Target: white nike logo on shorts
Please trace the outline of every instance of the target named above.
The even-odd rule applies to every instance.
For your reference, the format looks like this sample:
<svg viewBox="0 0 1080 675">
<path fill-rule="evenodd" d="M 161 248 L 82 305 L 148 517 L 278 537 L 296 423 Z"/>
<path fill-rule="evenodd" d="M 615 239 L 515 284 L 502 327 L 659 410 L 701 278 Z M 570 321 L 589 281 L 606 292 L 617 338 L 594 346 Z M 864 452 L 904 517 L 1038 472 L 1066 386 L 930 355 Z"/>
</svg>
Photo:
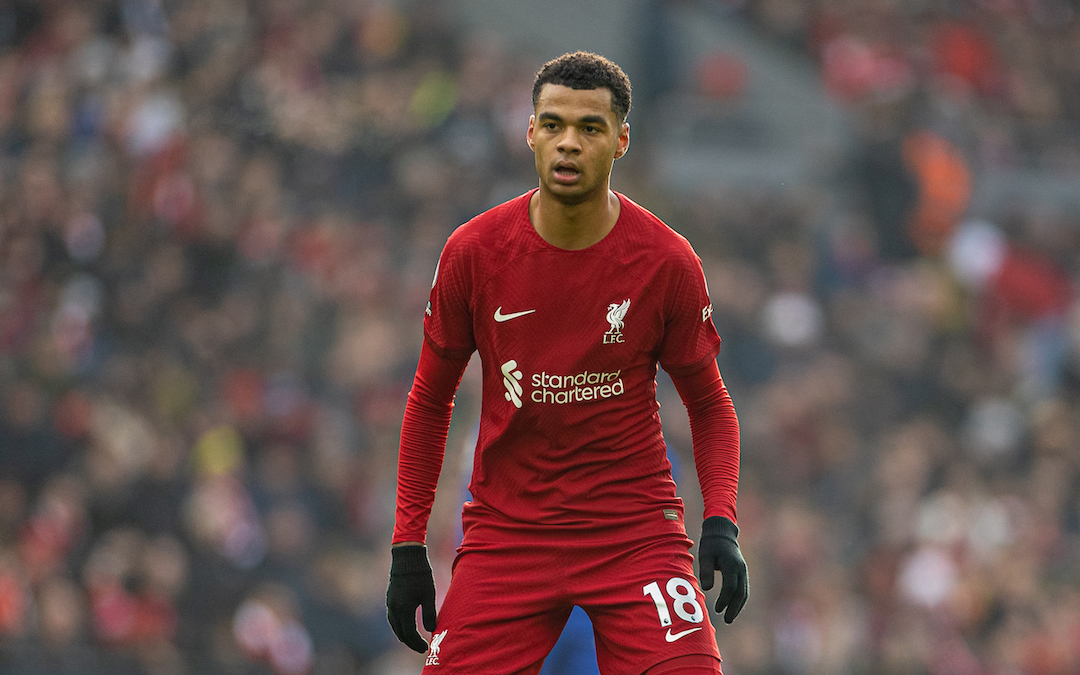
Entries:
<svg viewBox="0 0 1080 675">
<path fill-rule="evenodd" d="M 665 636 L 666 641 L 670 643 L 675 641 L 687 635 L 702 629 L 702 627 L 698 627 L 689 629 L 673 634 L 669 628 Z"/>
<path fill-rule="evenodd" d="M 533 313 L 537 310 L 534 309 L 526 310 L 503 315 L 501 306 L 496 309 L 494 316 L 495 322 L 503 322 L 526 315 Z"/>
</svg>

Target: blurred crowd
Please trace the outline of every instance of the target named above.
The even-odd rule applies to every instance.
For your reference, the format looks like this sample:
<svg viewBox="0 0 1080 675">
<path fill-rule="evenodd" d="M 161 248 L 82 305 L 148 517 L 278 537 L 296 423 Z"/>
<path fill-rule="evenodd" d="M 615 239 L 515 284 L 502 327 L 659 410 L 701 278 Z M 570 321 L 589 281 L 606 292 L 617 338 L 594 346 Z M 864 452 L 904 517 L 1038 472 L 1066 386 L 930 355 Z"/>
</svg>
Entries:
<svg viewBox="0 0 1080 675">
<path fill-rule="evenodd" d="M 751 0 L 729 4 L 766 36 L 815 62 L 825 90 L 851 114 L 856 146 L 826 191 L 810 190 L 779 202 L 764 193 L 732 205 L 724 196 L 680 222 L 696 242 L 715 242 L 705 261 L 724 345 L 720 360 L 744 425 L 740 518 L 752 576 L 749 614 L 720 635 L 726 670 L 742 673 L 917 673 L 931 675 L 1073 675 L 1080 667 L 1080 192 L 1051 202 L 1034 196 L 974 203 L 975 185 L 991 171 L 1032 171 L 1080 183 L 1080 4 L 1066 0 L 939 2 Z"/>
<path fill-rule="evenodd" d="M 0 5 L 0 672 L 14 674 L 359 673 L 377 675 L 416 672 L 423 659 L 399 646 L 386 625 L 383 603 L 393 511 L 398 426 L 421 342 L 421 316 L 440 248 L 455 225 L 536 183 L 524 134 L 536 57 L 484 37 L 460 34 L 439 0 L 10 0 Z M 673 196 L 654 188 L 645 162 L 618 167 L 640 201 L 690 238 L 704 261 L 723 345 L 720 362 L 744 429 L 739 537 L 751 569 L 751 599 L 738 621 L 717 631 L 727 674 L 1076 675 L 1080 651 L 1080 205 L 1018 201 L 986 214 L 971 210 L 972 185 L 985 167 L 1023 166 L 1075 176 L 1080 156 L 1080 10 L 1067 0 L 939 2 L 759 0 L 733 4 L 768 40 L 791 46 L 818 64 L 824 86 L 851 114 L 858 140 L 844 167 L 815 187 Z M 434 517 L 431 542 L 442 589 L 453 548 L 457 486 Z M 451 437 L 450 486 L 475 413 L 477 378 L 466 374 Z M 689 433 L 671 388 L 663 385 L 664 420 L 675 456 L 689 457 Z M 682 489 L 693 503 L 694 476 L 682 469 Z"/>
<path fill-rule="evenodd" d="M 947 128 L 980 168 L 1021 166 L 1075 173 L 1080 169 L 1080 57 L 1075 46 L 1080 43 L 1079 4 L 1073 0 L 970 0 L 915 2 L 895 0 L 844 0 L 836 2 L 801 2 L 797 0 L 732 0 L 728 1 L 771 37 L 815 58 L 828 91 L 840 99 L 858 105 L 913 102 L 922 117 L 935 117 L 940 128 Z"/>
</svg>

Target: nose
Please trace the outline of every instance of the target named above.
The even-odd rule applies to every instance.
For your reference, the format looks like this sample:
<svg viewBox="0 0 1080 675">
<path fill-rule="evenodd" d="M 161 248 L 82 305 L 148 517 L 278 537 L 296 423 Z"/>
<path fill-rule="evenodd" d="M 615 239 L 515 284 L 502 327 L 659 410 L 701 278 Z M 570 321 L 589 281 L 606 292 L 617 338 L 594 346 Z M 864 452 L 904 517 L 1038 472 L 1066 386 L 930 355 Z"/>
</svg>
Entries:
<svg viewBox="0 0 1080 675">
<path fill-rule="evenodd" d="M 567 126 L 563 131 L 556 146 L 560 152 L 571 153 L 579 153 L 581 149 L 580 139 L 577 130 L 571 126 Z"/>
</svg>

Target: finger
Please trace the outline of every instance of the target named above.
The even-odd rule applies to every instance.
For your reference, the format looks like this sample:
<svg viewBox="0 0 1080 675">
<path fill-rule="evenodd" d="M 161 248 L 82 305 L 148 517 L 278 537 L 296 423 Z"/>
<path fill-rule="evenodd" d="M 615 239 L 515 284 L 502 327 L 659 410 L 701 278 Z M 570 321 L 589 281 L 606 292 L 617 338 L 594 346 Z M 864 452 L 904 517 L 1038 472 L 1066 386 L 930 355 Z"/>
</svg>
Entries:
<svg viewBox="0 0 1080 675">
<path fill-rule="evenodd" d="M 725 608 L 730 606 L 735 595 L 737 584 L 736 575 L 729 570 L 725 572 L 722 570 L 722 583 L 721 590 L 716 602 L 715 609 L 718 614 Z"/>
<path fill-rule="evenodd" d="M 388 620 L 394 633 L 399 640 L 404 644 L 415 651 L 422 653 L 427 652 L 427 644 L 417 630 L 415 624 L 415 609 L 411 612 L 407 612 L 388 610 Z M 411 615 L 412 619 L 404 618 Z"/>
<path fill-rule="evenodd" d="M 429 594 L 427 594 L 422 603 L 422 620 L 424 628 L 430 633 L 434 633 L 436 628 L 436 612 L 434 592 L 433 591 Z"/>
<path fill-rule="evenodd" d="M 428 649 L 428 644 L 419 633 L 414 626 L 409 634 L 397 636 L 403 643 L 411 649 L 419 653 L 425 653 Z"/>
<path fill-rule="evenodd" d="M 734 596 L 728 605 L 724 618 L 725 622 L 729 624 L 733 622 L 736 617 L 744 606 L 748 598 L 748 582 L 745 574 L 739 576 L 740 578 Z"/>
<path fill-rule="evenodd" d="M 419 633 L 415 624 L 415 619 L 412 621 L 403 621 L 394 627 L 394 631 L 400 641 L 411 649 L 420 653 L 427 652 L 427 643 Z"/>
<path fill-rule="evenodd" d="M 702 590 L 707 591 L 713 587 L 714 583 L 714 562 L 712 556 L 699 555 L 698 565 L 699 569 L 699 582 Z"/>
</svg>

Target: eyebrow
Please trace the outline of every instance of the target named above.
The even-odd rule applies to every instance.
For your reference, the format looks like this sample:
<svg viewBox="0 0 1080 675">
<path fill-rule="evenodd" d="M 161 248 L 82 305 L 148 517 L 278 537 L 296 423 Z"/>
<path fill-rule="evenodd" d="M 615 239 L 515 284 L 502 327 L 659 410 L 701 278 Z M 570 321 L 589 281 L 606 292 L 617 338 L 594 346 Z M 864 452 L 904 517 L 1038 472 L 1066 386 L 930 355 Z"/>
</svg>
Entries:
<svg viewBox="0 0 1080 675">
<path fill-rule="evenodd" d="M 595 124 L 606 125 L 608 122 L 602 115 L 586 115 L 577 120 L 579 124 Z M 564 121 L 562 117 L 554 113 L 548 112 L 543 112 L 538 115 L 538 120 L 549 120 L 559 122 L 563 122 Z"/>
</svg>

